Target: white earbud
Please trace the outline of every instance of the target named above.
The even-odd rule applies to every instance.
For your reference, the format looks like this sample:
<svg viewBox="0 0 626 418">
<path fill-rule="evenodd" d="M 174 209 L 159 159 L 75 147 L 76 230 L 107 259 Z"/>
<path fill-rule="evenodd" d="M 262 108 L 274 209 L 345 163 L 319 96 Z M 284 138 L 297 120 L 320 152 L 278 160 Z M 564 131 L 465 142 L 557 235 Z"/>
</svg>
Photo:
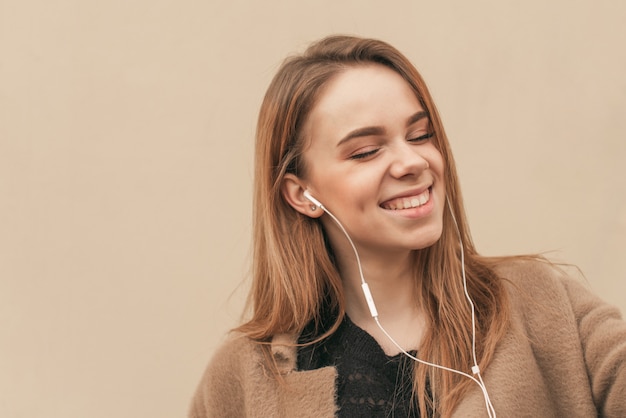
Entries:
<svg viewBox="0 0 626 418">
<path fill-rule="evenodd" d="M 319 207 L 323 210 L 326 211 L 322 203 L 313 197 L 308 190 L 305 190 L 303 194 L 305 198 L 315 205 L 315 206 Z"/>
</svg>

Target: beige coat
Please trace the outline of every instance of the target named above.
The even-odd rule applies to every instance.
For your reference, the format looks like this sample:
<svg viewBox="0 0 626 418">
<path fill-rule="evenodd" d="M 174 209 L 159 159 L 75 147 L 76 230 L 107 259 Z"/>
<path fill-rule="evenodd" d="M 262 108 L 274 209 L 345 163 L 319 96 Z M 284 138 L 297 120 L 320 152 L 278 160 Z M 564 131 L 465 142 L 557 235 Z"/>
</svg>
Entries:
<svg viewBox="0 0 626 418">
<path fill-rule="evenodd" d="M 600 417 L 626 418 L 626 324 L 616 309 L 606 304 L 588 291 L 584 286 L 540 262 L 514 262 L 503 266 L 497 272 L 511 282 L 512 319 L 510 328 L 498 347 L 492 362 L 482 374 L 498 418 L 547 417 Z M 336 416 L 335 389 L 336 368 L 329 367 L 308 371 L 296 371 L 296 350 L 279 343 L 295 340 L 296 336 L 279 336 L 274 339 L 272 350 L 284 375 L 284 385 L 279 385 L 267 372 L 259 348 L 244 337 L 231 336 L 213 357 L 199 385 L 191 406 L 189 418 L 221 417 L 309 417 L 320 418 Z M 474 385 L 455 410 L 454 418 L 488 417 L 479 387 Z"/>
</svg>

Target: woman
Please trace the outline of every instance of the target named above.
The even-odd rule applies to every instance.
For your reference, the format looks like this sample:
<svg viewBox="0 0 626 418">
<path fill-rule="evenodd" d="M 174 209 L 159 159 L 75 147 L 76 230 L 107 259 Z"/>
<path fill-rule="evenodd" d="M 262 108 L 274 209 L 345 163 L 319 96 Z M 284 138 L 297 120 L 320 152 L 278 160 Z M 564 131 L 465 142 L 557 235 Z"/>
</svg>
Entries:
<svg viewBox="0 0 626 418">
<path fill-rule="evenodd" d="M 452 154 L 437 110 L 419 73 L 401 53 L 382 41 L 335 35 L 320 41 L 284 63 L 268 88 L 259 116 L 256 149 L 253 283 L 250 296 L 251 319 L 239 327 L 212 359 L 199 386 L 190 411 L 190 417 L 361 417 L 366 416 L 395 417 L 553 417 L 626 416 L 626 325 L 616 312 L 540 257 L 485 258 L 476 253 L 469 234 Z"/>
</svg>

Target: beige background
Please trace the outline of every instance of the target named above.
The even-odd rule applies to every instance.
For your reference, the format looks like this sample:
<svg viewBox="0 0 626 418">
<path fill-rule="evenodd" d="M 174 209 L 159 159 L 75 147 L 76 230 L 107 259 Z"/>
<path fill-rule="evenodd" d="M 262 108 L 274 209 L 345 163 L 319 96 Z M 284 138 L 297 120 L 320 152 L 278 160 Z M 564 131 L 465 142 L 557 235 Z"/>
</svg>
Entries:
<svg viewBox="0 0 626 418">
<path fill-rule="evenodd" d="M 182 417 L 208 357 L 240 314 L 249 262 L 253 136 L 256 115 L 263 92 L 284 56 L 333 31 L 379 37 L 397 46 L 411 58 L 429 83 L 455 150 L 474 236 L 480 250 L 487 254 L 554 251 L 551 256 L 580 265 L 596 292 L 625 311 L 626 243 L 626 59 L 626 2 L 589 0 L 465 1 L 314 1 L 32 0 L 0 0 L 0 417 Z"/>
</svg>

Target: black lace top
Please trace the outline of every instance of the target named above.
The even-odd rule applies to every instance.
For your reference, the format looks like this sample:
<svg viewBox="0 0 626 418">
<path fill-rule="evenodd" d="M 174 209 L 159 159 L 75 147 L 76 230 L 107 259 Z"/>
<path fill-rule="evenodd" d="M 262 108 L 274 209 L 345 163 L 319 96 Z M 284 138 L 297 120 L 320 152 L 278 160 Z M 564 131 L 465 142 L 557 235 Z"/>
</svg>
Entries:
<svg viewBox="0 0 626 418">
<path fill-rule="evenodd" d="M 298 369 L 303 370 L 310 370 L 328 366 L 336 366 L 338 372 L 337 387 L 337 400 L 339 408 L 339 417 L 344 418 L 351 417 L 419 417 L 418 407 L 412 396 L 412 381 L 413 361 L 401 353 L 395 356 L 387 356 L 374 338 L 356 325 L 346 316 L 337 331 L 330 337 L 319 343 L 300 348 L 298 354 Z M 313 329 L 304 329 L 300 342 L 312 341 Z"/>
</svg>

